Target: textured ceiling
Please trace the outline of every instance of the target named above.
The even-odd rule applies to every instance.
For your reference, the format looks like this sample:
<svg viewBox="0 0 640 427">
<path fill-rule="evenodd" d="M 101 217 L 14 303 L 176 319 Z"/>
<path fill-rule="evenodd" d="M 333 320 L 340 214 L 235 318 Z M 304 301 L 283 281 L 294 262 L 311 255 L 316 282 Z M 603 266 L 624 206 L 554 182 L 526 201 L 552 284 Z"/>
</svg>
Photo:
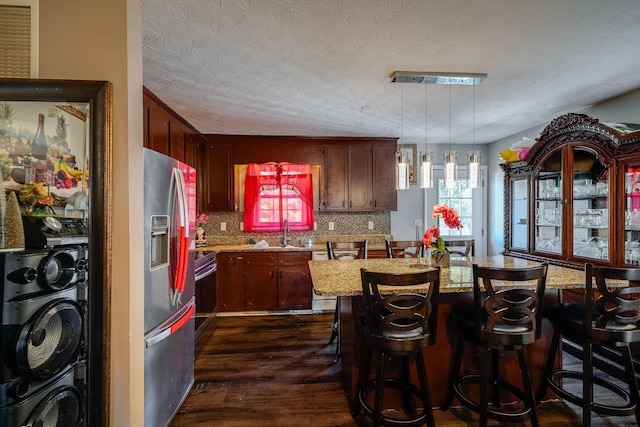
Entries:
<svg viewBox="0 0 640 427">
<path fill-rule="evenodd" d="M 578 112 L 585 107 L 640 87 L 640 5 L 637 0 L 160 0 L 143 0 L 143 58 L 144 84 L 203 133 L 277 135 L 324 135 L 400 137 L 402 142 L 424 142 L 426 127 L 430 143 L 487 143 L 544 123 L 566 112 Z M 476 87 L 390 83 L 390 76 L 394 70 L 488 73 L 488 80 Z"/>
</svg>

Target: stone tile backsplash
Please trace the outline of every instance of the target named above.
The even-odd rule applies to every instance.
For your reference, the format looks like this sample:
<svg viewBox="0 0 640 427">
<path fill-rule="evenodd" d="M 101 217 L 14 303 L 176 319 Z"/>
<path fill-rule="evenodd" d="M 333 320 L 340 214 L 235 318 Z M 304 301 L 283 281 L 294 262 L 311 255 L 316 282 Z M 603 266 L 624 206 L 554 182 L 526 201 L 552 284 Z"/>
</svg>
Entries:
<svg viewBox="0 0 640 427">
<path fill-rule="evenodd" d="M 315 219 L 317 226 L 316 230 L 304 232 L 290 232 L 289 235 L 294 243 L 301 239 L 314 239 L 314 243 L 323 243 L 329 240 L 342 241 L 349 241 L 365 237 L 371 241 L 381 242 L 390 235 L 391 221 L 389 212 L 326 213 L 322 212 L 315 212 Z M 265 240 L 271 244 L 278 244 L 283 233 L 249 233 L 241 230 L 241 223 L 243 219 L 243 213 L 229 212 L 209 212 L 210 220 L 204 225 L 208 244 L 240 244 L 247 243 L 251 238 L 256 241 Z M 373 229 L 369 229 L 369 221 L 373 222 Z M 226 231 L 221 230 L 223 222 L 226 226 Z M 328 229 L 333 222 L 333 230 Z"/>
</svg>

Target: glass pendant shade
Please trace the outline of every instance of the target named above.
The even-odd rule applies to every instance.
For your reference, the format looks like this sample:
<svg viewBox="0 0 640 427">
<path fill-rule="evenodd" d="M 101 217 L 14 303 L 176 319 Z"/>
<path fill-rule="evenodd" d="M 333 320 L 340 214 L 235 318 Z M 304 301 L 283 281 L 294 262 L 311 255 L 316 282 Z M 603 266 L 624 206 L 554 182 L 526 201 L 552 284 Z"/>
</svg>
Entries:
<svg viewBox="0 0 640 427">
<path fill-rule="evenodd" d="M 445 188 L 451 189 L 456 187 L 457 171 L 457 151 L 446 151 L 444 155 L 444 172 Z"/>
<path fill-rule="evenodd" d="M 431 152 L 421 153 L 420 176 L 420 188 L 433 188 L 433 157 Z"/>
<path fill-rule="evenodd" d="M 480 177 L 481 155 L 480 151 L 472 151 L 467 154 L 469 154 L 468 161 L 469 183 L 469 188 L 479 188 Z"/>
<path fill-rule="evenodd" d="M 396 190 L 404 190 L 409 188 L 409 166 L 402 155 L 402 153 L 398 151 L 396 154 L 397 163 L 396 168 Z"/>
</svg>

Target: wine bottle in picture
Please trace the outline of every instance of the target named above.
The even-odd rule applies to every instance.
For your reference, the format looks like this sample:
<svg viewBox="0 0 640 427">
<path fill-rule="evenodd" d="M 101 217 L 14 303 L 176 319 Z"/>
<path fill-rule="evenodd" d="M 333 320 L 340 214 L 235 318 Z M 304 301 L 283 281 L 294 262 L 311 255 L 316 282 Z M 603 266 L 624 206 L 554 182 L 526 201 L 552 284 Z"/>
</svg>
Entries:
<svg viewBox="0 0 640 427">
<path fill-rule="evenodd" d="M 46 157 L 48 148 L 46 138 L 44 132 L 44 115 L 39 113 L 38 120 L 38 126 L 31 145 L 31 150 L 32 156 L 40 160 L 46 160 Z"/>
</svg>

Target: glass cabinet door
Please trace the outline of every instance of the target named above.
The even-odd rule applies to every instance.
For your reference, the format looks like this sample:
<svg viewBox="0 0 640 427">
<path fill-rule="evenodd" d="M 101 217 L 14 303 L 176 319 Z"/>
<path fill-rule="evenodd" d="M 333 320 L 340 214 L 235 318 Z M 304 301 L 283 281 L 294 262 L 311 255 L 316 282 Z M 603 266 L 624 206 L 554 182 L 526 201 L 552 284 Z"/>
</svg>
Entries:
<svg viewBox="0 0 640 427">
<path fill-rule="evenodd" d="M 610 225 L 609 220 L 609 168 L 601 162 L 593 151 L 585 148 L 576 147 L 572 149 L 573 166 L 572 189 L 573 197 L 572 208 L 573 216 L 573 256 L 595 260 L 609 260 Z"/>
<path fill-rule="evenodd" d="M 512 199 L 511 214 L 511 247 L 515 249 L 528 249 L 528 222 L 528 211 L 529 207 L 528 202 L 528 179 L 524 177 L 512 180 L 511 185 L 511 195 Z"/>
<path fill-rule="evenodd" d="M 625 215 L 624 240 L 625 249 L 624 264 L 636 265 L 640 264 L 640 163 L 625 166 Z"/>
<path fill-rule="evenodd" d="M 562 211 L 563 204 L 562 183 L 562 151 L 558 150 L 556 153 L 552 154 L 542 166 L 535 181 L 535 201 L 534 205 L 535 223 L 535 250 L 555 254 L 562 254 L 563 250 L 562 243 L 563 230 Z"/>
</svg>

